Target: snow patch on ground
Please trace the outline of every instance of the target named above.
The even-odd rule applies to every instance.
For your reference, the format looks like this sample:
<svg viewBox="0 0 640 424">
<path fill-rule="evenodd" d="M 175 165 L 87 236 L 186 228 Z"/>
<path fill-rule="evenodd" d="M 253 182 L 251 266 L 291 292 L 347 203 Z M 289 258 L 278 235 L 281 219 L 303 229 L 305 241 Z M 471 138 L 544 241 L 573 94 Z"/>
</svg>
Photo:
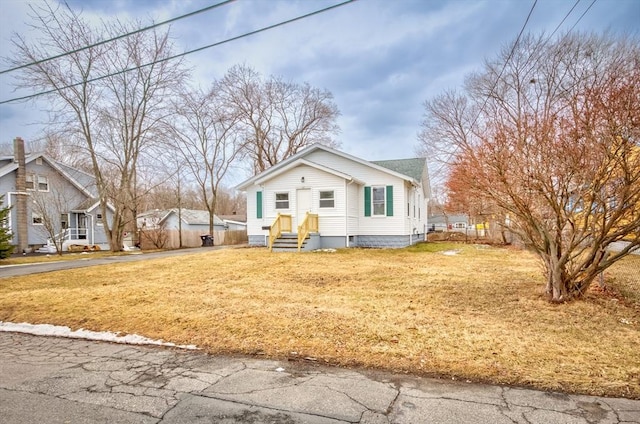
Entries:
<svg viewBox="0 0 640 424">
<path fill-rule="evenodd" d="M 446 250 L 441 252 L 443 255 L 452 256 L 459 254 L 462 251 L 460 250 Z"/>
<path fill-rule="evenodd" d="M 194 345 L 179 345 L 161 340 L 155 340 L 134 334 L 130 334 L 123 336 L 118 336 L 119 333 L 105 332 L 98 332 L 81 329 L 73 331 L 68 327 L 45 324 L 13 323 L 0 321 L 0 331 L 9 332 L 16 332 L 44 336 L 51 336 L 73 338 L 89 340 L 113 342 L 115 343 L 139 345 L 153 345 L 173 347 L 184 349 L 194 350 L 199 349 Z"/>
</svg>

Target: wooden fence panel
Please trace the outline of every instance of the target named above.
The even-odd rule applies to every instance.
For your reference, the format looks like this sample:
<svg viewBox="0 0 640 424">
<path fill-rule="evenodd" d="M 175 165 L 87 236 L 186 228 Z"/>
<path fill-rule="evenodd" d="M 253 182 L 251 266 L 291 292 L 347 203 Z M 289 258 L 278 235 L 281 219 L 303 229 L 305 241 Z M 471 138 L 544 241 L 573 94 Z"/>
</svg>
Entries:
<svg viewBox="0 0 640 424">
<path fill-rule="evenodd" d="M 180 247 L 180 239 L 178 230 L 155 229 L 157 230 L 142 230 L 140 239 L 141 243 L 142 250 L 157 249 L 176 249 Z M 246 231 L 215 231 L 213 235 L 214 241 L 214 245 L 225 245 L 240 244 L 248 242 L 248 237 Z M 202 244 L 202 232 L 198 230 L 182 230 L 182 247 L 200 247 Z"/>
</svg>

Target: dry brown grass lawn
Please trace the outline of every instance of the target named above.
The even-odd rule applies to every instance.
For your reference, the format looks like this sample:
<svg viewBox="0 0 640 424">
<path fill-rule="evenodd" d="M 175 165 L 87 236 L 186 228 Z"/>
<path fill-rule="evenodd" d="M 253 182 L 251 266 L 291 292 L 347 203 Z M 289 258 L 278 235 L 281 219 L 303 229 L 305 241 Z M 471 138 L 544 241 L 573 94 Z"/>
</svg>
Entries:
<svg viewBox="0 0 640 424">
<path fill-rule="evenodd" d="M 613 291 L 591 291 L 584 300 L 562 305 L 549 304 L 541 294 L 544 284 L 536 258 L 526 252 L 508 249 L 432 243 L 402 250 L 342 250 L 335 253 L 269 253 L 264 249 L 241 249 L 210 251 L 194 255 L 96 267 L 0 280 L 0 321 L 48 323 L 80 328 L 134 333 L 182 344 L 195 344 L 211 353 L 259 354 L 277 358 L 308 357 L 345 366 L 361 366 L 582 393 L 640 398 L 640 256 L 627 258 L 606 274 Z M 438 251 L 460 249 L 460 253 L 449 257 Z"/>
</svg>

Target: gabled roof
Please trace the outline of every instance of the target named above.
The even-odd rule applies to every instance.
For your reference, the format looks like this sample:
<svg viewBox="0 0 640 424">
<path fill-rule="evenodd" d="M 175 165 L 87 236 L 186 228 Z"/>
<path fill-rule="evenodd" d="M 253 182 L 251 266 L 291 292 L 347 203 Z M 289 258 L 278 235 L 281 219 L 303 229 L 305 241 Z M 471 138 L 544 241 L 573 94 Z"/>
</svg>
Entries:
<svg viewBox="0 0 640 424">
<path fill-rule="evenodd" d="M 181 209 L 180 215 L 183 222 L 189 225 L 209 225 L 209 212 L 205 210 L 201 210 Z M 138 214 L 137 218 L 154 217 L 159 217 L 159 223 L 164 221 L 172 214 L 178 215 L 178 211 L 177 207 L 172 209 L 164 210 L 153 210 Z M 214 215 L 214 225 L 224 226 L 226 224 L 216 215 Z"/>
<path fill-rule="evenodd" d="M 242 223 L 246 224 L 247 220 L 247 216 L 245 215 L 240 215 L 235 214 L 231 215 L 219 215 L 219 218 L 226 222 L 228 221 L 231 222 Z"/>
<path fill-rule="evenodd" d="M 395 176 L 416 185 L 421 184 L 421 176 L 415 177 L 381 165 L 377 163 L 367 161 L 318 143 L 316 143 L 304 149 L 266 170 L 248 179 L 236 186 L 237 190 L 245 190 L 252 185 L 257 184 L 270 178 L 295 166 L 294 162 L 298 162 L 311 153 L 318 150 L 322 150 L 358 163 Z M 356 179 L 340 171 L 332 170 L 334 174 L 337 173 L 349 180 L 354 180 Z M 331 170 L 325 166 L 314 163 L 315 167 L 322 167 L 326 170 Z M 305 159 L 305 164 L 313 163 Z"/>
<path fill-rule="evenodd" d="M 307 160 L 301 157 L 298 161 L 291 162 L 284 166 L 280 167 L 272 172 L 267 172 L 268 170 L 260 174 L 262 176 L 255 180 L 254 184 L 259 184 L 264 181 L 268 179 L 272 178 L 285 172 L 292 168 L 296 167 L 302 164 L 325 172 L 340 177 L 349 181 L 354 181 L 354 182 L 363 184 L 362 182 L 356 179 L 352 176 L 323 165 L 312 162 Z"/>
<path fill-rule="evenodd" d="M 79 190 L 89 197 L 94 198 L 98 196 L 94 177 L 89 174 L 56 161 L 43 153 L 33 153 L 25 156 L 25 163 L 28 164 L 39 158 L 43 160 Z M 6 164 L 0 168 L 0 177 L 4 176 L 18 169 L 18 163 L 14 161 L 14 156 L 0 157 L 0 162 L 5 162 Z"/>
<path fill-rule="evenodd" d="M 422 179 L 423 172 L 426 165 L 426 162 L 424 158 L 412 158 L 408 159 L 389 160 L 377 161 L 370 162 L 397 172 L 409 176 L 418 181 Z"/>
</svg>

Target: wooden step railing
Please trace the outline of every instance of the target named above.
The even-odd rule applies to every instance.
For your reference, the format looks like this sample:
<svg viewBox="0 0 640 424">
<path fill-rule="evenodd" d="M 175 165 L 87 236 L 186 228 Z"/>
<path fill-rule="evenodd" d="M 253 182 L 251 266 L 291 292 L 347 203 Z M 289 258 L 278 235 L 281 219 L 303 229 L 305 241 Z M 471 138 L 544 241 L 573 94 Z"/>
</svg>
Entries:
<svg viewBox="0 0 640 424">
<path fill-rule="evenodd" d="M 307 212 L 303 220 L 298 227 L 298 250 L 299 252 L 304 241 L 308 236 L 312 232 L 318 232 L 318 214 L 312 214 Z"/>
<path fill-rule="evenodd" d="M 272 251 L 273 247 L 273 243 L 281 236 L 283 232 L 291 232 L 292 226 L 292 219 L 291 215 L 287 214 L 281 214 L 279 212 L 274 222 L 270 227 L 269 232 L 269 250 Z"/>
</svg>

